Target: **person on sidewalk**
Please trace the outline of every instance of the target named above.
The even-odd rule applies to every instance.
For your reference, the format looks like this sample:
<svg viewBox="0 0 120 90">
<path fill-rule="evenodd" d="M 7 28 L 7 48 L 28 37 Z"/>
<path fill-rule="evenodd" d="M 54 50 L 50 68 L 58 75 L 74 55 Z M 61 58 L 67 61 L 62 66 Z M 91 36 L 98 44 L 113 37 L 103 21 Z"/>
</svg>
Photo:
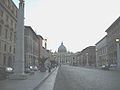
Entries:
<svg viewBox="0 0 120 90">
<path fill-rule="evenodd" d="M 45 62 L 45 65 L 48 70 L 48 72 L 51 72 L 51 63 L 49 59 Z"/>
<path fill-rule="evenodd" d="M 51 67 L 49 65 L 48 67 L 48 71 L 50 74 L 51 70 Z"/>
</svg>

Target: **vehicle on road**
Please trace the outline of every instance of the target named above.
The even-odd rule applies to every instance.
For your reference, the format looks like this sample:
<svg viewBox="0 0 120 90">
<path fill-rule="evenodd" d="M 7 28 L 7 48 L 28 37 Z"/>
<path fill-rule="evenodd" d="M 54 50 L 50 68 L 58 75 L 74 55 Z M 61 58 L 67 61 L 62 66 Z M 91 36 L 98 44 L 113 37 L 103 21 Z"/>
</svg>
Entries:
<svg viewBox="0 0 120 90">
<path fill-rule="evenodd" d="M 117 66 L 117 64 L 111 64 L 110 67 L 112 68 L 116 68 Z"/>
<path fill-rule="evenodd" d="M 30 66 L 30 68 L 29 66 L 30 70 L 34 71 L 38 71 L 38 67 L 36 66 Z"/>
<path fill-rule="evenodd" d="M 6 79 L 9 74 L 13 74 L 13 68 L 11 67 L 0 67 L 0 79 Z"/>
<path fill-rule="evenodd" d="M 38 67 L 37 66 L 33 66 L 33 69 L 34 71 L 38 71 Z"/>
<path fill-rule="evenodd" d="M 29 67 L 25 68 L 25 73 L 31 73 L 31 71 Z"/>
<path fill-rule="evenodd" d="M 11 67 L 5 67 L 5 72 L 9 74 L 12 74 L 13 72 L 13 68 Z"/>
<path fill-rule="evenodd" d="M 107 65 L 102 65 L 101 68 L 103 70 L 109 70 L 109 66 Z"/>
</svg>

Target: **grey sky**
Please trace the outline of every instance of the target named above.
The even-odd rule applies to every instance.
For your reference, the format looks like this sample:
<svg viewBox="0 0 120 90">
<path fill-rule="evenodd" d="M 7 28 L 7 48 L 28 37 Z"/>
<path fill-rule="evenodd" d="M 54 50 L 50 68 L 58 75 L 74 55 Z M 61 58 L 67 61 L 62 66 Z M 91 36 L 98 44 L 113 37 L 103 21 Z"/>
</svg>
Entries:
<svg viewBox="0 0 120 90">
<path fill-rule="evenodd" d="M 68 50 L 71 51 L 75 52 L 80 51 L 88 46 L 95 45 L 95 43 L 96 43 L 106 35 L 105 31 L 120 15 L 120 0 L 26 0 L 25 5 L 26 3 L 25 10 L 25 25 L 33 26 L 32 27 L 38 35 L 39 34 L 43 36 L 43 38 L 47 38 L 48 40 L 48 48 L 53 50 L 53 51 L 57 50 L 62 41 L 63 41 Z M 18 4 L 18 1 L 14 3 Z M 12 0 L 15 1 L 17 0 Z"/>
</svg>

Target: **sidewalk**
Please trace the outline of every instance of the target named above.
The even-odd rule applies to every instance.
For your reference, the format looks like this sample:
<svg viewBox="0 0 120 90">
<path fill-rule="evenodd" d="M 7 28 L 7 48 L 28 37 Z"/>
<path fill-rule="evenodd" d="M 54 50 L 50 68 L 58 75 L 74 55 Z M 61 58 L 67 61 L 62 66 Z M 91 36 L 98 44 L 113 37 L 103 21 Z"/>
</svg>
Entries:
<svg viewBox="0 0 120 90">
<path fill-rule="evenodd" d="M 101 69 L 101 66 L 97 67 L 89 66 L 79 66 L 79 67 L 92 69 Z M 113 67 L 109 68 L 109 70 L 114 71 L 120 71 L 120 68 L 111 68 Z"/>
<path fill-rule="evenodd" d="M 120 71 L 120 68 L 109 68 L 109 70 L 118 71 Z"/>
<path fill-rule="evenodd" d="M 30 75 L 28 75 L 28 79 L 24 80 L 7 80 L 9 79 L 5 80 L 1 80 L 0 83 L 0 90 L 32 90 L 45 80 L 45 79 L 49 77 L 49 75 L 53 73 L 56 69 L 55 67 L 53 70 L 52 68 L 52 70 L 49 74 L 46 70 L 46 72 L 42 72 L 38 71 L 34 73 L 36 74 Z"/>
<path fill-rule="evenodd" d="M 33 90 L 53 90 L 54 88 L 54 86 L 57 74 L 58 70 L 58 67 L 49 77 L 49 78 L 45 80 L 42 84 L 38 86 L 39 87 Z"/>
</svg>

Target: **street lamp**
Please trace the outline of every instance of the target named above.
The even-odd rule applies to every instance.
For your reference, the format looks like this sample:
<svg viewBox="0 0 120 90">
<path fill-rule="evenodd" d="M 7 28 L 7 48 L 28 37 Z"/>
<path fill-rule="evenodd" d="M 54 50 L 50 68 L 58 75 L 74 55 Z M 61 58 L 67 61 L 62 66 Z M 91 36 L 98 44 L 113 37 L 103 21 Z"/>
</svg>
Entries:
<svg viewBox="0 0 120 90">
<path fill-rule="evenodd" d="M 120 68 L 120 56 L 119 53 L 120 55 L 119 43 L 119 39 L 117 37 L 116 41 L 117 45 L 117 67 Z"/>
<path fill-rule="evenodd" d="M 45 43 L 47 43 L 47 39 L 45 39 Z"/>
<path fill-rule="evenodd" d="M 96 68 L 98 65 L 98 49 L 96 47 Z"/>
<path fill-rule="evenodd" d="M 45 41 L 45 48 L 47 51 L 47 39 L 43 40 Z"/>
<path fill-rule="evenodd" d="M 116 42 L 119 43 L 119 39 L 117 37 Z"/>
<path fill-rule="evenodd" d="M 86 65 L 88 66 L 89 65 L 88 60 L 88 52 L 86 53 L 87 59 Z"/>
</svg>

